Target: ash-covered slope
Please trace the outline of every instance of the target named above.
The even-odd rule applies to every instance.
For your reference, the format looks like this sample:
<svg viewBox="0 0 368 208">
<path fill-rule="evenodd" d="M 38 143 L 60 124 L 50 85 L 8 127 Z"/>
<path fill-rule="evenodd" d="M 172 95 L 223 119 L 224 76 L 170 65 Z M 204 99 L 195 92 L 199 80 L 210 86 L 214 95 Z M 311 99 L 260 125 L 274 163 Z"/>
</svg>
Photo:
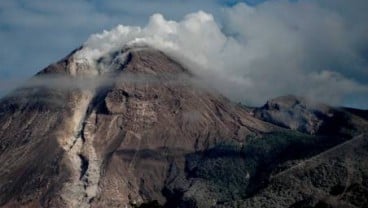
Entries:
<svg viewBox="0 0 368 208">
<path fill-rule="evenodd" d="M 324 121 L 333 116 L 332 110 L 329 106 L 322 104 L 313 102 L 306 99 L 289 95 L 276 98 L 269 101 L 263 106 L 254 110 L 255 116 L 263 120 L 288 128 L 295 130 L 301 131 L 306 133 L 315 134 L 319 131 Z"/>
<path fill-rule="evenodd" d="M 302 132 L 283 128 L 290 127 L 259 116 L 258 112 L 254 113 L 203 87 L 189 70 L 160 51 L 146 47 L 126 47 L 93 60 L 76 55 L 81 49 L 76 50 L 64 59 L 42 70 L 28 84 L 5 97 L 0 102 L 0 207 L 137 207 L 143 203 L 160 204 L 169 207 L 205 207 L 220 206 L 273 207 L 278 206 L 287 207 L 304 200 L 315 202 L 316 193 L 300 192 L 291 182 L 296 170 L 308 161 L 313 161 L 317 158 L 329 165 L 313 176 L 306 174 L 302 181 L 331 179 L 341 163 L 328 163 L 330 156 L 324 156 L 326 151 L 336 152 L 336 157 L 344 161 L 345 155 L 333 149 L 339 145 L 348 152 L 347 141 L 354 144 L 360 152 L 350 167 L 360 174 L 356 182 L 363 191 L 367 188 L 366 180 L 367 174 L 366 168 L 360 161 L 366 159 L 367 150 L 363 148 L 367 138 L 367 121 L 344 110 L 347 123 L 340 124 L 343 131 L 317 131 L 316 135 L 302 133 L 307 128 L 294 128 Z M 337 204 L 355 204 L 354 197 L 338 199 Z M 274 181 L 278 178 L 285 180 L 287 185 L 280 186 Z M 326 181 L 326 190 L 339 184 Z M 303 185 L 311 189 L 318 186 L 312 182 Z M 343 175 L 336 174 L 342 181 L 351 180 Z M 295 114 L 300 114 L 299 108 L 289 108 Z M 357 139 L 363 145 L 355 145 Z M 356 193 L 344 191 L 352 196 Z M 301 168 L 306 171 L 315 169 Z"/>
<path fill-rule="evenodd" d="M 72 54 L 61 61 L 48 67 L 39 73 L 36 78 L 40 80 L 52 78 L 52 82 L 58 82 L 59 77 L 67 85 L 60 89 L 59 84 L 42 81 L 18 90 L 1 100 L 0 135 L 1 152 L 0 189 L 0 204 L 4 206 L 101 207 L 111 206 L 116 207 L 157 199 L 163 204 L 165 200 L 162 190 L 167 182 L 169 170 L 175 168 L 178 173 L 184 172 L 186 154 L 204 150 L 221 141 L 244 141 L 247 135 L 258 135 L 276 128 L 271 125 L 254 118 L 241 108 L 234 105 L 222 96 L 211 93 L 194 86 L 191 74 L 179 64 L 160 52 L 149 48 L 127 48 L 101 58 L 93 65 L 83 60 L 76 60 Z M 89 88 L 79 88 L 73 85 L 82 77 L 97 84 Z"/>
<path fill-rule="evenodd" d="M 332 107 L 306 99 L 289 95 L 270 100 L 263 106 L 253 110 L 254 116 L 266 121 L 294 130 L 282 135 L 276 132 L 262 137 L 267 140 L 262 144 L 267 151 L 265 155 L 278 156 L 273 158 L 272 170 L 266 180 L 266 184 L 255 192 L 252 196 L 218 205 L 217 207 L 324 207 L 368 207 L 368 167 L 366 162 L 368 158 L 368 121 L 365 116 L 365 111 L 356 109 Z M 310 134 L 308 136 L 301 134 L 297 135 L 297 131 Z"/>
<path fill-rule="evenodd" d="M 325 104 L 316 102 L 305 98 L 289 95 L 275 98 L 270 100 L 263 106 L 259 108 L 255 108 L 253 112 L 256 118 L 290 129 L 295 130 L 309 134 L 336 135 L 349 134 L 352 129 L 364 129 L 367 118 L 365 111 L 356 109 L 332 107 Z"/>
</svg>

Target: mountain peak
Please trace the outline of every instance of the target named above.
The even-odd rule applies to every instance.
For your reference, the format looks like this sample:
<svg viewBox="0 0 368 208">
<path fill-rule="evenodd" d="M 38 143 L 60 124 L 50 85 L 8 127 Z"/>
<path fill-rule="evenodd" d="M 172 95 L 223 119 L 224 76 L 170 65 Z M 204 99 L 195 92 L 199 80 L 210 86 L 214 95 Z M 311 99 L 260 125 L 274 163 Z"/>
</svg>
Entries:
<svg viewBox="0 0 368 208">
<path fill-rule="evenodd" d="M 204 150 L 220 142 L 236 142 L 243 143 L 250 136 L 256 136 L 279 128 L 253 117 L 243 109 L 218 94 L 199 88 L 191 83 L 192 76 L 187 69 L 160 51 L 149 48 L 125 48 L 114 53 L 106 54 L 92 62 L 75 55 L 78 51 L 55 64 L 50 65 L 36 76 L 42 85 L 30 85 L 12 93 L 1 101 L 0 134 L 1 138 L 0 163 L 5 164 L 0 172 L 1 180 L 1 189 L 0 204 L 14 205 L 34 203 L 38 206 L 67 207 L 98 207 L 126 205 L 133 201 L 144 201 L 148 199 L 156 199 L 163 203 L 168 200 L 162 192 L 163 188 L 176 183 L 168 181 L 170 174 L 175 174 L 173 167 L 181 174 L 185 172 L 187 155 L 191 153 Z M 17 202 L 15 196 L 30 196 L 29 201 Z M 22 162 L 15 162 L 15 155 L 20 155 Z M 42 148 L 43 152 L 36 154 L 38 148 Z M 56 76 L 51 80 L 47 80 L 49 76 Z M 36 187 L 35 183 L 46 185 Z M 83 87 L 86 83 L 92 87 Z M 35 182 L 35 177 L 41 180 Z M 18 189 L 20 183 L 23 189 Z"/>
<path fill-rule="evenodd" d="M 295 203 L 305 203 L 306 196 L 319 199 L 321 192 L 305 193 L 303 187 L 314 188 L 322 181 L 329 181 L 327 190 L 345 190 L 333 183 L 344 179 L 343 171 L 333 171 L 346 166 L 337 163 L 343 161 L 345 155 L 337 155 L 336 165 L 331 157 L 322 157 L 321 161 L 327 162 L 314 174 L 304 173 L 311 181 L 298 187 L 294 185 L 281 186 L 272 180 L 272 176 L 286 177 L 286 182 L 291 183 L 289 179 L 296 179 L 293 169 L 299 165 L 298 161 L 309 158 L 350 139 L 362 143 L 355 148 L 364 153 L 354 156 L 361 161 L 366 160 L 366 150 L 359 147 L 368 145 L 364 135 L 368 126 L 367 121 L 344 112 L 294 96 L 287 96 L 274 99 L 252 113 L 215 92 L 200 87 L 193 82 L 194 76 L 182 65 L 162 52 L 148 47 L 124 47 L 116 51 L 104 54 L 94 59 L 81 56 L 83 49 L 77 50 L 65 58 L 41 71 L 29 84 L 15 91 L 0 101 L 0 193 L 0 206 L 11 207 L 134 207 L 152 201 L 171 207 L 238 207 L 239 203 L 253 207 L 261 206 L 270 207 L 288 207 Z M 365 190 L 363 181 L 367 174 L 357 177 L 346 176 L 348 181 L 355 180 L 352 186 Z M 362 167 L 359 163 L 349 164 L 349 168 L 353 167 L 356 172 Z M 261 197 L 265 193 L 276 199 L 270 202 L 270 196 Z M 351 194 L 355 189 L 351 188 L 345 189 Z M 356 198 L 348 200 L 355 203 Z"/>
<path fill-rule="evenodd" d="M 50 65 L 38 73 L 37 75 L 61 75 L 63 74 L 72 76 L 101 75 L 105 73 L 118 73 L 123 70 L 134 73 L 144 73 L 148 74 L 163 73 L 185 73 L 189 74 L 189 71 L 176 61 L 175 61 L 163 52 L 147 46 L 126 46 L 119 50 L 102 55 L 95 60 L 91 60 L 87 57 L 82 56 L 81 54 L 84 49 L 83 47 L 77 49 L 61 60 L 54 64 Z"/>
</svg>

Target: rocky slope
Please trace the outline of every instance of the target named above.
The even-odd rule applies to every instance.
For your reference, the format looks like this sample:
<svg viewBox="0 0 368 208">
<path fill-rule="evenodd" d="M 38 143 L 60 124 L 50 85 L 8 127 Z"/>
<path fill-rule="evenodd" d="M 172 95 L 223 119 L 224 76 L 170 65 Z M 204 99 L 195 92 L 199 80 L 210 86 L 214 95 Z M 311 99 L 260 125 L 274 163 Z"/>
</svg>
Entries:
<svg viewBox="0 0 368 208">
<path fill-rule="evenodd" d="M 350 110 L 333 108 L 323 105 L 305 107 L 302 99 L 291 97 L 269 102 L 263 107 L 252 112 L 201 86 L 195 75 L 176 61 L 159 51 L 145 47 L 125 48 L 103 56 L 95 62 L 77 58 L 78 49 L 62 60 L 49 66 L 36 75 L 28 84 L 5 97 L 0 102 L 0 207 L 140 207 L 158 206 L 175 207 L 239 207 L 264 207 L 313 206 L 323 203 L 333 206 L 366 206 L 367 168 L 362 161 L 367 160 L 367 133 L 368 121 Z"/>
</svg>

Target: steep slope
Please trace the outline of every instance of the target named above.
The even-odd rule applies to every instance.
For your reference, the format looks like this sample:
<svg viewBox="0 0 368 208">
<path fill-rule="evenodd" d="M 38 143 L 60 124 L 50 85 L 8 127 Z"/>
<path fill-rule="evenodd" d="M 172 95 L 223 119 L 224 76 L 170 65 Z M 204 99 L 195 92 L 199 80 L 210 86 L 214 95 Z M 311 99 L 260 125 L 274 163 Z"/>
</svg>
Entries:
<svg viewBox="0 0 368 208">
<path fill-rule="evenodd" d="M 94 130 L 85 129 L 87 134 L 93 135 L 97 156 L 101 158 L 104 171 L 100 179 L 101 191 L 91 205 L 96 207 L 105 206 L 122 206 L 129 203 L 139 203 L 155 199 L 162 203 L 166 200 L 162 190 L 167 182 L 168 174 L 174 166 L 179 173 L 184 173 L 186 154 L 205 149 L 218 142 L 225 140 L 236 140 L 243 141 L 247 135 L 259 134 L 274 128 L 270 125 L 253 118 L 246 112 L 237 107 L 221 96 L 201 90 L 193 86 L 190 73 L 179 64 L 159 52 L 148 49 L 131 51 L 128 57 L 129 61 L 123 70 L 122 79 L 117 78 L 112 87 L 107 91 L 106 95 L 91 113 L 85 122 L 93 123 Z M 125 81 L 124 76 L 134 74 L 133 78 Z"/>
<path fill-rule="evenodd" d="M 200 80 L 190 71 L 164 53 L 148 47 L 125 47 L 94 60 L 79 55 L 82 48 L 78 49 L 62 60 L 43 69 L 23 87 L 0 100 L 0 207 L 136 207 L 153 205 L 171 207 L 260 207 L 314 206 L 320 203 L 341 206 L 366 207 L 367 168 L 363 162 L 367 157 L 366 141 L 368 128 L 368 121 L 358 115 L 360 111 L 333 108 L 322 104 L 312 105 L 303 99 L 290 96 L 274 99 L 261 108 L 251 111 L 202 86 Z M 321 192 L 327 197 L 318 198 Z M 344 174 L 345 169 L 354 173 Z"/>
<path fill-rule="evenodd" d="M 56 64 L 51 65 L 39 73 L 36 78 L 43 81 L 18 90 L 1 100 L 0 136 L 1 154 L 0 187 L 1 191 L 0 202 L 1 206 L 39 206 L 78 207 L 123 206 L 133 203 L 156 199 L 162 203 L 166 200 L 162 193 L 170 168 L 174 167 L 184 173 L 185 154 L 203 150 L 220 141 L 232 140 L 243 141 L 247 135 L 256 135 L 277 128 L 253 118 L 247 112 L 236 106 L 223 97 L 200 89 L 192 81 L 192 76 L 185 68 L 162 53 L 148 48 L 126 48 L 100 58 L 97 63 L 92 64 L 84 60 L 77 60 L 72 54 Z M 86 88 L 72 86 L 82 77 L 98 83 L 94 87 Z M 60 87 L 46 80 L 51 79 L 55 82 L 65 81 L 67 76 L 70 87 Z M 104 80 L 102 85 L 99 80 Z"/>
<path fill-rule="evenodd" d="M 73 183 L 79 176 L 80 158 L 78 154 L 81 145 L 81 131 L 86 112 L 93 96 L 92 90 L 83 90 L 71 88 L 60 89 L 52 85 L 45 84 L 32 85 L 19 89 L 2 99 L 0 105 L 1 147 L 0 158 L 2 166 L 0 173 L 0 187 L 1 191 L 0 204 L 11 207 L 27 206 L 31 207 L 48 206 L 62 206 L 73 205 L 79 199 L 71 199 L 67 196 L 61 194 L 63 189 L 67 189 L 67 184 Z M 73 60 L 73 55 L 69 56 L 57 63 L 50 66 L 39 73 L 35 79 L 42 80 L 48 80 L 52 76 L 64 76 L 72 79 L 85 73 L 87 69 Z M 71 190 L 70 194 L 74 194 L 80 190 Z M 94 69 L 88 69 L 94 73 Z"/>
</svg>

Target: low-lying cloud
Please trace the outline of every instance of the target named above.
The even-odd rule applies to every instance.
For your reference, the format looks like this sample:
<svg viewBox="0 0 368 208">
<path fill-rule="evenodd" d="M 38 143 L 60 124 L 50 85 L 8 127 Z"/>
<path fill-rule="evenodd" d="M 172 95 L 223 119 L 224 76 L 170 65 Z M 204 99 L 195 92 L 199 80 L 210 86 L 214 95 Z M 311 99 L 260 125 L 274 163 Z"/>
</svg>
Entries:
<svg viewBox="0 0 368 208">
<path fill-rule="evenodd" d="M 368 25 L 363 21 L 357 20 L 352 15 L 340 14 L 338 8 L 332 9 L 322 2 L 308 1 L 291 2 L 287 1 L 271 1 L 254 7 L 241 3 L 225 10 L 221 25 L 217 23 L 211 14 L 201 11 L 189 14 L 180 21 L 167 20 L 160 14 L 153 14 L 145 27 L 126 26 L 120 25 L 109 31 L 92 35 L 84 45 L 84 49 L 77 54 L 80 58 L 87 58 L 92 62 L 107 53 L 118 49 L 125 45 L 146 44 L 159 49 L 177 58 L 202 78 L 212 87 L 234 100 L 253 105 L 259 105 L 273 97 L 288 94 L 304 96 L 332 104 L 340 104 L 343 98 L 348 95 L 368 93 L 367 54 L 363 54 L 368 50 L 367 34 Z M 348 3 L 342 5 L 349 7 Z"/>
</svg>

